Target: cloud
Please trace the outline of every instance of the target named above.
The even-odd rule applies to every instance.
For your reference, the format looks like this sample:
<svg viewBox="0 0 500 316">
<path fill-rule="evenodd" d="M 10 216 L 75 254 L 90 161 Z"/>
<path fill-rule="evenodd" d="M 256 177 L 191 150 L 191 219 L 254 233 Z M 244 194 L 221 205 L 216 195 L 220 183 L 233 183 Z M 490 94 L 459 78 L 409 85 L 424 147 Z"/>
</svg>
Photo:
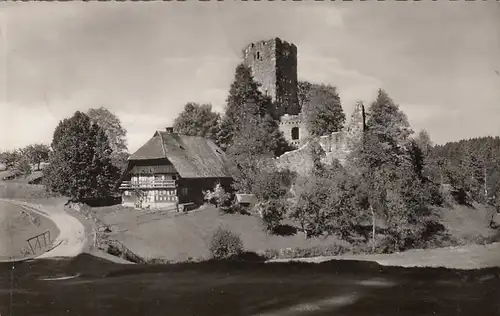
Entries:
<svg viewBox="0 0 500 316">
<path fill-rule="evenodd" d="M 302 51 L 298 62 L 299 66 L 299 80 L 305 80 L 317 83 L 323 83 L 330 84 L 337 87 L 345 113 L 349 114 L 353 110 L 354 106 L 357 101 L 364 101 L 367 105 L 375 99 L 377 90 L 383 87 L 383 83 L 378 79 L 369 75 L 364 74 L 355 69 L 346 67 L 339 59 L 332 57 L 326 57 L 307 51 Z"/>
</svg>

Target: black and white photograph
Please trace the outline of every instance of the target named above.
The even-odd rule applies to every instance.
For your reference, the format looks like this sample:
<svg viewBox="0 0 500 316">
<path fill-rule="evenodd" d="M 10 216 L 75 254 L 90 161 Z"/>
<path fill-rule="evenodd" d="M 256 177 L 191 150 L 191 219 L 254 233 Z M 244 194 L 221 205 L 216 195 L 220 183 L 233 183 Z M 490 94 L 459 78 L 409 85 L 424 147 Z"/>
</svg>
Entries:
<svg viewBox="0 0 500 316">
<path fill-rule="evenodd" d="M 0 316 L 205 316 L 317 316 L 322 315 L 365 316 L 491 316 L 500 315 L 500 1 L 360 1 L 214 1 L 0 1 Z"/>
</svg>

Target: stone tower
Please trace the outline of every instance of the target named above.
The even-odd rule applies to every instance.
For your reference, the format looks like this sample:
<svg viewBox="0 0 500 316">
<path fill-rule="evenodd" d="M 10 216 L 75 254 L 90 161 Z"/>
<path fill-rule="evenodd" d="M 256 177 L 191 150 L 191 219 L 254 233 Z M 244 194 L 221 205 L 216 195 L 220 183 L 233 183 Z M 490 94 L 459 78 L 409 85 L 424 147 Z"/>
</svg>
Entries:
<svg viewBox="0 0 500 316">
<path fill-rule="evenodd" d="M 300 111 L 298 100 L 297 87 L 298 83 L 297 74 L 297 48 L 294 44 L 283 41 L 277 37 L 272 39 L 261 41 L 249 44 L 244 50 L 243 54 L 244 64 L 252 70 L 252 74 L 254 78 L 261 86 L 260 88 L 262 93 L 271 97 L 276 106 L 276 110 L 279 117 L 286 114 L 293 115 L 298 115 Z"/>
</svg>

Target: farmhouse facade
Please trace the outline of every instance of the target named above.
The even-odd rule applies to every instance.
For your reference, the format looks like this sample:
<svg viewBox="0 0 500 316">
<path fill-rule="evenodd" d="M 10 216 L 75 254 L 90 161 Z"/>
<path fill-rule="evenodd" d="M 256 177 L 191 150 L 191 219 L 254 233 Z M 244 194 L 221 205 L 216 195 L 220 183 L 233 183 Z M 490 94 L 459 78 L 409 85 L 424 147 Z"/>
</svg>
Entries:
<svg viewBox="0 0 500 316">
<path fill-rule="evenodd" d="M 129 157 L 127 167 L 119 183 L 119 188 L 122 193 L 122 205 L 136 207 L 167 208 L 187 203 L 200 204 L 203 200 L 203 191 L 211 189 L 218 183 L 226 187 L 230 186 L 232 179 L 228 161 L 223 151 L 217 145 L 207 138 L 195 136 L 190 136 L 173 133 L 172 128 L 167 128 L 166 131 L 157 131 L 150 140 Z"/>
</svg>

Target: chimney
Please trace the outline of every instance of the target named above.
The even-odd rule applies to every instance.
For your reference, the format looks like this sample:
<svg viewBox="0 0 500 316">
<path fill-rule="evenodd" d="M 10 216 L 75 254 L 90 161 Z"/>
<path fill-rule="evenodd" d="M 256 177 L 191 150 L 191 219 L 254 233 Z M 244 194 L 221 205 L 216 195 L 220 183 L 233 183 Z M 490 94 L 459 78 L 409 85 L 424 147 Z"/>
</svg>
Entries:
<svg viewBox="0 0 500 316">
<path fill-rule="evenodd" d="M 173 127 L 166 127 L 166 132 L 169 133 L 173 133 L 174 131 L 173 132 Z"/>
</svg>

